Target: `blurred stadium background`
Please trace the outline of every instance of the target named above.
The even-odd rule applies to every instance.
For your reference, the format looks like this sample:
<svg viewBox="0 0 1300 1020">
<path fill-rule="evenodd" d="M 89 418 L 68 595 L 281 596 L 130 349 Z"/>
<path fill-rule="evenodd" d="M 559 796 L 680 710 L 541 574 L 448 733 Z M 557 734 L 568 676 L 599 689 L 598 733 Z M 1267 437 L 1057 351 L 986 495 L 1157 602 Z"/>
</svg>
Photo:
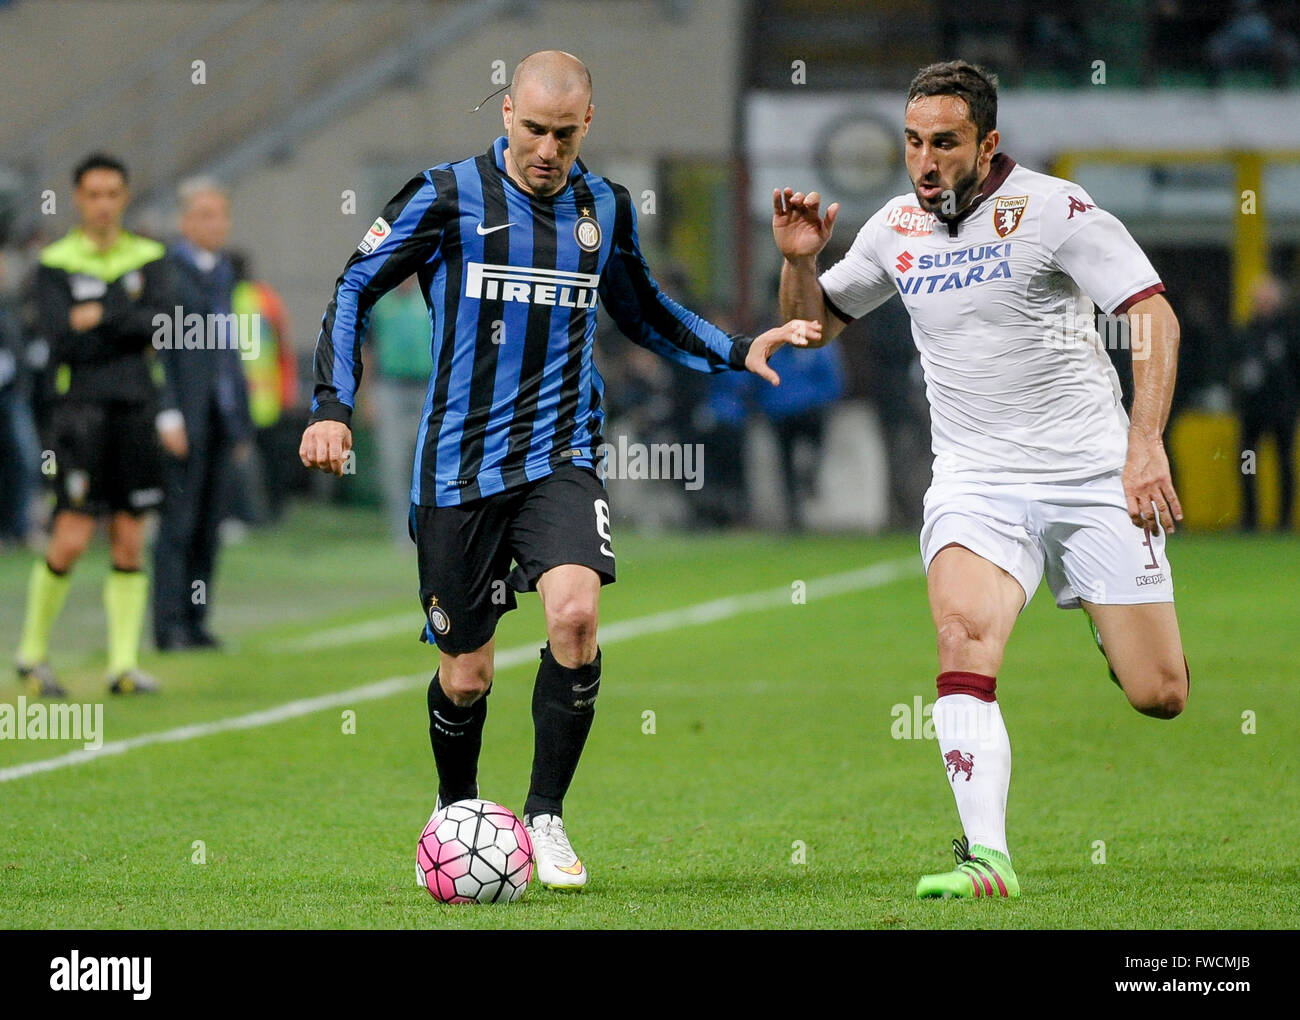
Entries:
<svg viewBox="0 0 1300 1020">
<path fill-rule="evenodd" d="M 287 698 L 433 667 L 416 642 L 414 549 L 384 504 L 383 454 L 409 459 L 415 428 L 384 431 L 373 358 L 361 390 L 355 473 L 336 480 L 301 469 L 295 452 L 309 402 L 315 334 L 338 272 L 383 203 L 418 169 L 484 151 L 501 130 L 498 97 L 473 113 L 527 52 L 552 46 L 576 52 L 593 70 L 596 113 L 582 159 L 632 191 L 649 264 L 668 293 L 714 320 L 751 332 L 773 322 L 778 259 L 770 235 L 770 188 L 788 184 L 844 203 L 833 244 L 842 251 L 878 204 L 908 187 L 900 152 L 905 85 L 922 64 L 962 55 L 999 73 L 1001 148 L 1028 166 L 1072 177 L 1125 222 L 1161 273 L 1184 334 L 1170 442 L 1186 519 L 1187 572 L 1189 656 L 1225 684 L 1223 664 L 1196 655 L 1232 647 L 1251 624 L 1280 629 L 1232 668 L 1259 683 L 1265 705 L 1295 705 L 1281 603 L 1256 612 L 1256 573 L 1295 563 L 1292 541 L 1208 534 L 1242 527 L 1241 412 L 1260 408 L 1295 433 L 1300 371 L 1300 10 L 1294 3 L 1178 0 L 971 4 L 954 0 L 464 0 L 3 0 L 0 4 L 0 239 L 4 326 L 0 368 L 0 491 L 6 495 L 0 564 L 0 652 L 16 644 L 25 579 L 47 518 L 38 427 L 43 348 L 24 305 L 38 250 L 74 225 L 69 170 L 90 150 L 118 154 L 133 172 L 127 228 L 165 239 L 174 235 L 178 183 L 211 174 L 231 189 L 234 247 L 286 305 L 285 350 L 259 411 L 266 440 L 233 484 L 215 629 L 234 642 L 232 655 L 151 660 L 170 694 L 163 705 L 109 705 L 110 739 L 267 707 Z M 911 563 L 930 459 L 924 391 L 905 313 L 894 301 L 855 326 L 782 404 L 737 379 L 681 373 L 614 334 L 601 336 L 598 362 L 608 381 L 608 440 L 704 444 L 704 485 L 627 479 L 609 483 L 628 570 L 606 604 L 614 620 L 884 559 Z M 781 623 L 753 647 L 743 620 L 715 647 L 695 638 L 663 652 L 670 680 L 701 670 L 739 682 L 752 670 L 807 670 L 792 650 L 831 640 L 825 712 L 859 695 L 860 654 L 832 640 L 848 632 L 872 641 L 882 736 L 891 702 L 931 696 L 932 641 L 918 565 L 892 632 L 888 590 L 842 605 L 812 631 Z M 346 758 L 301 739 L 294 760 L 345 771 L 321 789 L 274 748 L 215 744 L 179 765 L 218 798 L 242 780 L 227 753 L 247 754 L 261 776 L 288 769 L 294 793 L 253 785 L 240 805 L 365 797 L 378 788 L 425 789 L 429 767 L 421 692 L 380 718 L 401 748 L 374 766 L 377 785 L 348 785 Z M 52 815 L 39 787 L 16 782 L 5 791 L 17 854 L 14 924 L 91 924 L 71 877 L 44 884 L 38 861 Z M 131 904 L 116 923 L 421 923 L 415 913 L 294 912 L 272 901 L 243 917 L 222 897 L 180 915 L 108 874 L 89 904 Z M 54 654 L 76 696 L 101 697 L 102 617 L 94 584 L 80 587 L 55 631 Z M 1040 632 L 1007 662 L 1023 674 L 1055 668 L 1060 634 L 1076 640 L 1070 667 L 1117 718 L 1121 707 L 1076 617 L 1052 613 L 1039 597 L 1033 610 Z M 390 842 L 404 883 L 411 808 L 395 793 L 367 804 L 366 830 L 321 833 L 342 872 Z M 597 725 L 594 751 L 632 774 L 738 755 L 710 803 L 721 819 L 756 782 L 744 756 L 776 733 L 728 751 L 701 742 L 682 759 L 638 760 Z M 1226 791 L 1258 790 L 1256 825 L 1289 796 L 1233 750 L 1216 782 L 1149 843 L 1152 861 L 1181 833 L 1206 829 L 1201 803 Z M 1177 895 L 1132 922 L 1063 901 L 1052 924 L 1250 924 L 1248 914 L 1184 914 Z M 182 815 L 200 799 L 155 747 L 119 778 Z M 629 653 L 625 703 L 611 690 L 608 712 L 636 722 L 662 672 Z M 1281 465 L 1271 439 L 1258 448 L 1259 526 L 1278 526 Z M 171 824 L 132 802 L 121 825 L 94 823 L 109 851 Z M 93 814 L 116 780 L 87 768 L 85 791 L 65 772 L 50 795 Z M 871 833 L 890 840 L 914 818 L 913 804 L 886 793 L 888 815 Z M 493 699 L 515 716 L 511 768 L 523 768 L 525 692 Z M 1132 714 L 1096 724 L 1098 737 L 1151 746 Z M 532 605 L 508 619 L 503 644 L 538 639 L 541 625 Z M 821 753 L 828 769 L 862 734 L 844 719 Z M 943 828 L 907 835 L 899 852 L 934 856 Z M 1063 799 L 1076 783 L 1064 760 L 1040 760 Z M 1209 573 L 1245 548 L 1219 602 Z M 9 744 L 0 765 L 34 761 L 52 751 Z M 896 763 L 899 780 L 933 764 L 932 748 Z M 307 627 L 342 628 L 343 641 L 313 650 Z M 1203 731 L 1191 728 L 1169 752 L 1199 758 Z M 267 827 L 266 853 L 287 827 L 325 822 L 285 816 Z M 661 923 L 726 923 L 726 916 L 655 914 Z M 952 807 L 937 781 L 925 810 L 943 819 Z M 249 818 L 210 815 L 205 825 L 242 832 Z M 618 818 L 592 816 L 591 829 L 621 839 Z M 578 780 L 620 791 L 615 781 L 591 765 Z M 1062 836 L 1046 821 L 1034 834 L 1045 854 Z M 668 799 L 662 810 L 699 813 L 702 800 Z M 1055 703 L 1040 707 L 1039 734 L 1056 727 Z M 1192 796 L 1167 779 L 1150 796 Z M 575 915 L 591 923 L 641 923 L 597 913 Z M 1128 350 L 1113 350 L 1122 379 L 1129 379 Z M 873 923 L 899 923 L 883 899 Z M 1259 349 L 1262 323 L 1283 347 Z M 759 907 L 735 923 L 773 923 Z M 736 701 L 735 732 L 752 724 Z M 1259 873 L 1264 849 L 1241 866 Z M 1229 729 L 1244 706 L 1226 705 Z"/>
<path fill-rule="evenodd" d="M 163 239 L 174 233 L 175 187 L 186 176 L 211 173 L 233 193 L 233 245 L 285 300 L 298 374 L 282 415 L 280 450 L 290 450 L 310 394 L 310 357 L 319 321 L 341 264 L 381 205 L 417 169 L 483 150 L 500 129 L 499 98 L 471 113 L 528 50 L 552 45 L 577 51 L 593 68 L 597 112 L 583 157 L 641 198 L 640 230 L 661 284 L 690 306 L 747 330 L 774 321 L 775 248 L 769 243 L 767 205 L 771 186 L 815 187 L 844 206 L 834 242 L 842 249 L 881 200 L 906 188 L 897 135 L 904 87 L 918 66 L 948 54 L 981 61 L 1000 75 L 1002 148 L 1027 165 L 1073 177 L 1126 223 L 1160 270 L 1185 331 L 1171 447 L 1190 526 L 1219 530 L 1240 524 L 1240 471 L 1236 417 L 1249 373 L 1235 341 L 1252 316 L 1252 288 L 1268 272 L 1296 292 L 1300 230 L 1300 131 L 1294 113 L 1300 70 L 1300 14 L 1291 3 L 1115 0 L 1097 5 L 998 2 L 971 20 L 963 3 L 742 0 L 623 2 L 257 0 L 187 3 L 165 0 L 13 0 L 0 5 L 1 83 L 6 99 L 0 178 L 6 302 L 18 306 L 38 248 L 70 226 L 69 168 L 93 148 L 120 155 L 134 174 L 128 226 Z M 819 375 L 783 405 L 733 380 L 704 379 L 647 358 L 619 337 L 604 337 L 601 362 L 610 382 L 611 436 L 717 445 L 699 492 L 666 482 L 613 493 L 624 516 L 647 525 L 752 525 L 874 530 L 914 526 L 929 471 L 923 395 L 904 313 L 893 303 L 855 328 Z M 293 467 L 271 473 L 276 484 L 368 506 L 381 502 L 372 428 L 359 430 L 358 473 L 336 486 Z M 40 340 L 11 327 L 5 341 L 20 365 L 13 400 L 22 405 L 41 360 Z M 1262 524 L 1277 523 L 1278 465 L 1270 442 L 1258 450 Z M 30 424 L 5 468 L 40 480 Z M 1295 378 L 1264 386 L 1295 416 Z M 798 513 L 784 505 L 782 477 L 798 479 Z M 1298 340 L 1290 317 L 1291 374 Z M 1129 352 L 1113 351 L 1123 376 Z"/>
</svg>

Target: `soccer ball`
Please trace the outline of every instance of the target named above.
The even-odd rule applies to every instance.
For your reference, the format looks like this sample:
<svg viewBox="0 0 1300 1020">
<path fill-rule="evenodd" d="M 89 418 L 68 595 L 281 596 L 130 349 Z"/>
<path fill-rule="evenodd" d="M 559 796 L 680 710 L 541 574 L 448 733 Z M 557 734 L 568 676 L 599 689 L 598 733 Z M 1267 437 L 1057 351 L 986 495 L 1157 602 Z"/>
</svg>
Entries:
<svg viewBox="0 0 1300 1020">
<path fill-rule="evenodd" d="M 528 833 L 522 822 L 506 807 L 482 799 L 466 799 L 447 805 L 432 816 L 421 834 L 417 846 L 417 881 L 436 900 L 447 903 L 469 903 L 510 902 L 523 897 L 533 870 L 533 847 Z"/>
</svg>

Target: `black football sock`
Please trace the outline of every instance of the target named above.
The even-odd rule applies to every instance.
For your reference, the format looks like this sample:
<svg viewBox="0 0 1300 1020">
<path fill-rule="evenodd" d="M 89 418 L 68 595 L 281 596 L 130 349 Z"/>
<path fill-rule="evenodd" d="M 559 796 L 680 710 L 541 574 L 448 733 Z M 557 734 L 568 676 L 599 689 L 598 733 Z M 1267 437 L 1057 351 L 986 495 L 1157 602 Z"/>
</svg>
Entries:
<svg viewBox="0 0 1300 1020">
<path fill-rule="evenodd" d="M 554 657 L 548 644 L 543 649 L 533 694 L 532 711 L 535 730 L 535 748 L 530 789 L 525 804 L 525 817 L 530 818 L 543 813 L 561 815 L 563 799 L 571 783 L 594 717 L 594 705 L 599 690 L 601 667 L 600 649 L 591 663 L 574 669 L 563 667 Z"/>
<path fill-rule="evenodd" d="M 477 797 L 477 771 L 483 728 L 487 712 L 487 693 L 469 707 L 456 706 L 442 689 L 439 676 L 436 672 L 428 688 L 428 707 L 430 723 L 430 739 L 439 778 L 439 797 L 444 806 L 459 800 Z"/>
</svg>

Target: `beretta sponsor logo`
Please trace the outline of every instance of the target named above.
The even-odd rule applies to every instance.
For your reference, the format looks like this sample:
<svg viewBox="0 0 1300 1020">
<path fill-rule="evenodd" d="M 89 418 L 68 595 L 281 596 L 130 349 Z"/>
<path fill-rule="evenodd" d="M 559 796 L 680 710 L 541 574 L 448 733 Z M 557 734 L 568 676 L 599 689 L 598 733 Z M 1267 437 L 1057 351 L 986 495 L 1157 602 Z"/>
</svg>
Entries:
<svg viewBox="0 0 1300 1020">
<path fill-rule="evenodd" d="M 907 236 L 926 236 L 932 234 L 936 220 L 935 215 L 915 206 L 898 206 L 890 210 L 884 223 L 898 233 Z"/>
</svg>

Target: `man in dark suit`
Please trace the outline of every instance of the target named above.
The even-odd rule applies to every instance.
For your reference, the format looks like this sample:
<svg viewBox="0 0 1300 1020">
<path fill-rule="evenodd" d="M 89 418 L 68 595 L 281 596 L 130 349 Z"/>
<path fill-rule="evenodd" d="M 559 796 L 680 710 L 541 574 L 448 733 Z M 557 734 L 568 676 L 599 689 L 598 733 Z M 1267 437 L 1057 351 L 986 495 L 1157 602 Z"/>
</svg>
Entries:
<svg viewBox="0 0 1300 1020">
<path fill-rule="evenodd" d="M 222 509 L 221 486 L 232 457 L 246 447 L 252 433 L 246 385 L 240 361 L 244 341 L 258 335 L 231 312 L 231 297 L 237 276 L 224 248 L 230 227 L 229 198 L 219 184 L 209 179 L 192 179 L 180 187 L 180 240 L 169 248 L 166 258 L 174 276 L 179 305 L 174 311 L 171 334 L 160 345 L 166 373 L 163 413 L 159 416 L 159 430 L 166 453 L 165 466 L 166 497 L 155 550 L 154 629 L 159 651 L 216 647 L 218 643 L 206 628 L 219 541 L 218 531 Z"/>
<path fill-rule="evenodd" d="M 1276 444 L 1280 493 L 1278 529 L 1291 531 L 1295 498 L 1294 450 L 1297 421 L 1300 417 L 1300 316 L 1287 304 L 1285 291 L 1279 280 L 1267 274 L 1256 281 L 1251 291 L 1252 313 L 1249 322 L 1237 333 L 1233 347 L 1233 370 L 1236 404 L 1241 420 L 1241 452 L 1257 454 L 1261 440 L 1270 435 Z M 1258 505 L 1255 470 L 1242 470 L 1243 530 L 1254 531 L 1258 526 Z"/>
</svg>

